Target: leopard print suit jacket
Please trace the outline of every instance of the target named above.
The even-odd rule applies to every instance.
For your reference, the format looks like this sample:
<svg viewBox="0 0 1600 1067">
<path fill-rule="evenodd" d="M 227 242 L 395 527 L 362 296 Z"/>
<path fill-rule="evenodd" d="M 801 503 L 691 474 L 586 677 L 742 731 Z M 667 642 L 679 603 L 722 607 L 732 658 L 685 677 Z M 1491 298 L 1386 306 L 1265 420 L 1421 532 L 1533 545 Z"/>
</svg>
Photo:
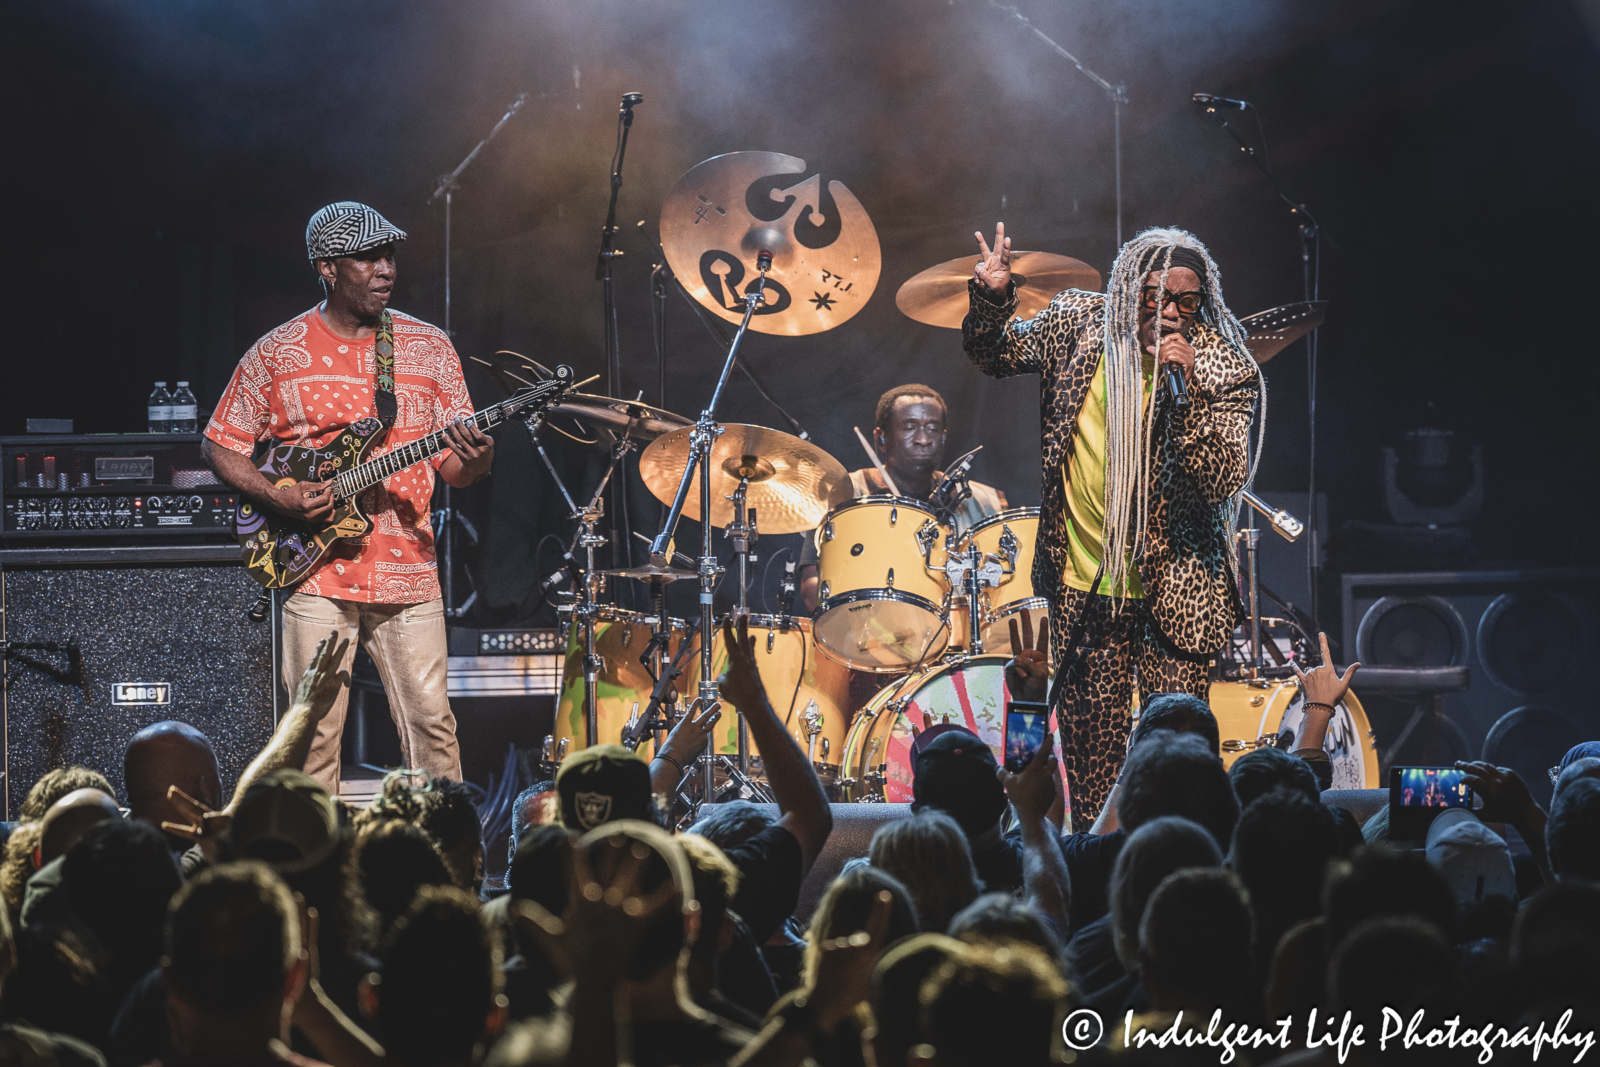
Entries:
<svg viewBox="0 0 1600 1067">
<path fill-rule="evenodd" d="M 1155 389 L 1155 466 L 1144 556 L 1136 562 L 1149 609 L 1159 632 L 1181 652 L 1206 655 L 1220 649 L 1243 616 L 1227 532 L 1226 503 L 1248 477 L 1247 436 L 1260 391 L 1253 358 L 1208 326 L 1198 323 L 1188 338 L 1195 350 L 1195 366 L 1188 383 L 1189 404 L 1175 408 L 1166 388 Z M 1069 555 L 1063 515 L 1063 469 L 1083 400 L 1103 353 L 1104 295 L 1069 288 L 1030 320 L 1014 319 L 1015 293 L 1003 304 L 970 281 L 971 308 L 962 325 L 965 353 L 982 372 L 997 378 L 1035 372 L 1041 376 L 1042 505 L 1033 576 L 1035 592 L 1049 599 L 1056 638 L 1064 641 L 1075 620 L 1067 618 L 1062 574 Z"/>
</svg>

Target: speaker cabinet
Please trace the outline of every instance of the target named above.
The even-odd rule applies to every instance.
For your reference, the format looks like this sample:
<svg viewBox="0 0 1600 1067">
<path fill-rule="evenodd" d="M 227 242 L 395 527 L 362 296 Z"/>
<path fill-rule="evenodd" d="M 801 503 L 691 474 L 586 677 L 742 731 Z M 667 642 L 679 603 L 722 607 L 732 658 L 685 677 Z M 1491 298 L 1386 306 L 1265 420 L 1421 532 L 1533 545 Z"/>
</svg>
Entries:
<svg viewBox="0 0 1600 1067">
<path fill-rule="evenodd" d="M 1367 665 L 1400 667 L 1467 666 L 1472 679 L 1468 691 L 1444 696 L 1445 715 L 1462 736 L 1464 758 L 1483 758 L 1514 767 L 1538 796 L 1548 797 L 1550 784 L 1544 772 L 1572 743 L 1600 736 L 1600 720 L 1583 667 L 1600 661 L 1600 569 L 1533 570 L 1350 574 L 1341 577 L 1345 657 Z"/>
<path fill-rule="evenodd" d="M 31 785 L 48 770 L 75 764 L 101 770 L 122 793 L 122 753 L 127 740 L 139 729 L 161 720 L 182 720 L 205 732 L 216 748 L 225 794 L 272 733 L 281 692 L 274 667 L 278 618 L 257 624 L 245 616 L 261 591 L 242 566 L 235 546 L 191 545 L 120 548 L 13 549 L 0 551 L 0 634 L 7 648 L 3 681 L 5 818 L 13 818 Z M 67 652 L 17 646 L 70 642 L 78 646 L 82 672 L 69 682 L 51 676 L 41 665 L 72 673 Z"/>
</svg>

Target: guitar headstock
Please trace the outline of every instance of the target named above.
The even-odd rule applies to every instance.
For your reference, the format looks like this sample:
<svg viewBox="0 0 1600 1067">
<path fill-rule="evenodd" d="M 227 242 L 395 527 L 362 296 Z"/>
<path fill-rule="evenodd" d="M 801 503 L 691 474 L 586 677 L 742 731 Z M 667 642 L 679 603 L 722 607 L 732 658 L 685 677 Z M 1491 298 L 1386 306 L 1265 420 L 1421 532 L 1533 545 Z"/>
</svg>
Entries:
<svg viewBox="0 0 1600 1067">
<path fill-rule="evenodd" d="M 571 367 L 564 364 L 556 367 L 550 378 L 519 390 L 504 402 L 506 418 L 515 418 L 549 406 L 558 400 L 573 387 L 575 375 Z"/>
</svg>

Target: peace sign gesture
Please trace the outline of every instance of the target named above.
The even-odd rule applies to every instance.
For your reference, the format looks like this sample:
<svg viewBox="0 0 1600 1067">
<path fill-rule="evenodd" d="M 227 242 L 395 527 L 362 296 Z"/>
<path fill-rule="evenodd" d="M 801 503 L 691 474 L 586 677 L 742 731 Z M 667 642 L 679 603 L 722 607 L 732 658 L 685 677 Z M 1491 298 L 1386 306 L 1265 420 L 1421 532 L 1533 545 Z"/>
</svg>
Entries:
<svg viewBox="0 0 1600 1067">
<path fill-rule="evenodd" d="M 980 248 L 980 258 L 975 267 L 975 277 L 994 294 L 1003 296 L 1007 293 L 1011 275 L 1010 265 L 1011 241 L 1005 235 L 1004 222 L 997 224 L 993 248 L 986 242 L 981 232 L 974 232 Z"/>
</svg>

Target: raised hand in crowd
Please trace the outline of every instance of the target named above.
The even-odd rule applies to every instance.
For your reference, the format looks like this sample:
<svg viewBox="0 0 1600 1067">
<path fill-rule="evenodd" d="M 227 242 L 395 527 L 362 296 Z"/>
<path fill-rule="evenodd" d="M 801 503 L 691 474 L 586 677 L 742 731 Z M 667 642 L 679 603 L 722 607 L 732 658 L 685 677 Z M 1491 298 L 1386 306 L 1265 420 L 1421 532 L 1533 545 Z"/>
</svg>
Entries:
<svg viewBox="0 0 1600 1067">
<path fill-rule="evenodd" d="M 1303 708 L 1304 716 L 1295 745 L 1296 750 L 1321 749 L 1335 708 L 1343 698 L 1361 664 L 1357 662 L 1349 665 L 1342 677 L 1335 668 L 1326 633 L 1318 632 L 1322 659 L 1319 665 L 1308 671 L 1302 669 L 1298 663 L 1291 662 L 1291 667 L 1300 683 L 1304 699 Z"/>
<path fill-rule="evenodd" d="M 997 773 L 1018 820 L 1023 846 L 1023 883 L 1030 904 L 1064 931 L 1068 928 L 1071 899 L 1070 878 L 1057 837 L 1059 825 L 1050 819 L 1050 813 L 1060 807 L 1062 792 L 1057 764 L 1054 759 L 1054 735 L 1047 732 L 1041 745 L 1027 765 L 1019 773 L 1011 773 L 1001 766 Z"/>
<path fill-rule="evenodd" d="M 691 706 L 681 715 L 655 754 L 650 765 L 652 792 L 672 796 L 691 762 L 705 750 L 713 729 L 721 717 L 720 705 L 712 705 L 696 713 Z"/>
<path fill-rule="evenodd" d="M 774 1018 L 733 1062 L 733 1067 L 796 1067 L 809 1059 L 823 1061 L 817 1046 L 829 1044 L 840 1024 L 853 1017 L 870 996 L 872 972 L 883 952 L 891 918 L 893 899 L 890 893 L 881 889 L 874 899 L 862 930 L 821 942 L 812 980 L 776 1010 Z"/>
<path fill-rule="evenodd" d="M 1031 614 L 1025 607 L 1020 614 L 1021 630 L 1016 619 L 1008 620 L 1013 657 L 1005 666 L 1005 676 L 1008 688 L 1014 700 L 1042 702 L 1048 698 L 1049 668 L 1049 617 L 1039 619 L 1038 642 L 1035 646 Z"/>
<path fill-rule="evenodd" d="M 1455 766 L 1465 771 L 1464 780 L 1484 802 L 1477 812 L 1482 821 L 1508 823 L 1514 827 L 1527 845 L 1546 883 L 1552 883 L 1554 878 L 1549 867 L 1545 839 L 1545 832 L 1548 816 L 1535 800 L 1524 781 L 1510 768 L 1496 766 L 1484 761 L 1457 761 Z"/>
<path fill-rule="evenodd" d="M 347 1016 L 327 994 L 320 983 L 320 962 L 318 952 L 320 918 L 316 909 L 308 906 L 303 896 L 297 893 L 295 897 L 300 919 L 300 958 L 306 962 L 306 984 L 294 1005 L 292 1023 L 309 1040 L 323 1060 L 332 1067 L 379 1067 L 385 1060 L 385 1050 L 369 1035 Z"/>
<path fill-rule="evenodd" d="M 832 814 L 824 789 L 808 757 L 773 709 L 761 683 L 747 614 L 739 617 L 736 630 L 732 619 L 724 620 L 724 642 L 728 655 L 728 668 L 719 680 L 719 692 L 745 719 L 753 746 L 759 750 L 768 784 L 782 814 L 778 824 L 794 835 L 802 851 L 802 877 L 820 854 L 832 827 Z"/>
<path fill-rule="evenodd" d="M 217 842 L 227 831 L 237 803 L 251 785 L 267 773 L 282 767 L 304 768 L 318 724 L 326 716 L 349 678 L 348 671 L 340 669 L 350 645 L 349 639 L 339 640 L 337 633 L 330 633 L 317 647 L 297 687 L 293 703 L 280 721 L 272 738 L 240 776 L 229 803 L 218 813 L 174 785 L 169 787 L 167 796 L 187 818 L 185 822 L 162 821 L 161 830 L 200 844 L 207 863 L 215 863 Z"/>
</svg>

